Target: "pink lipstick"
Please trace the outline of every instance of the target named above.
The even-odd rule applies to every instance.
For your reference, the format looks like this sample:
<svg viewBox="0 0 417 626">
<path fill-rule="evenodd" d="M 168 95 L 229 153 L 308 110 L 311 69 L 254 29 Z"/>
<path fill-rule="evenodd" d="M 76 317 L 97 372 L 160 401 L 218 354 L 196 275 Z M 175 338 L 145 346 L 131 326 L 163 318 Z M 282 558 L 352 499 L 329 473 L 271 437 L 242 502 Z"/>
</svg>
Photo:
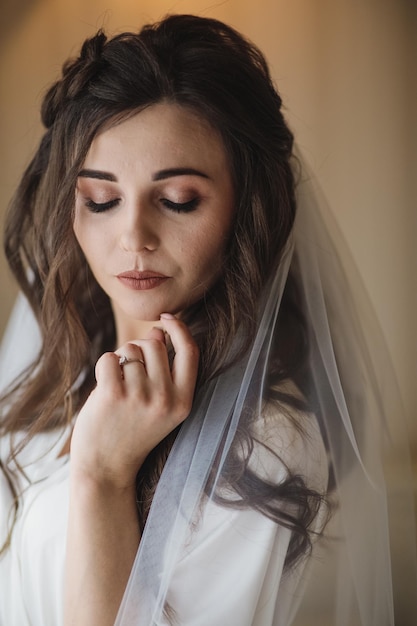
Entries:
<svg viewBox="0 0 417 626">
<path fill-rule="evenodd" d="M 127 287 L 134 290 L 149 290 L 157 287 L 167 280 L 169 277 L 153 271 L 139 271 L 133 270 L 131 271 L 123 272 L 117 275 L 118 280 Z"/>
</svg>

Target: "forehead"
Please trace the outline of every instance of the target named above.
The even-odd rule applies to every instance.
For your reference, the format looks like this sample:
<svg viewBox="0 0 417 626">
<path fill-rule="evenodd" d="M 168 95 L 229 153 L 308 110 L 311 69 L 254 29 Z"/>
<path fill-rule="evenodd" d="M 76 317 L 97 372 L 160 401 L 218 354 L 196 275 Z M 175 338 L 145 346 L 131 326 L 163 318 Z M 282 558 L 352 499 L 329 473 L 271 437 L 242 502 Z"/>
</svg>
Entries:
<svg viewBox="0 0 417 626">
<path fill-rule="evenodd" d="M 219 132 L 210 125 L 206 119 L 190 109 L 180 105 L 171 103 L 157 103 L 149 106 L 121 120 L 116 120 L 105 128 L 93 139 L 84 164 L 99 161 L 105 163 L 115 163 L 121 159 L 132 158 L 139 161 L 154 161 L 154 167 L 168 167 L 171 161 L 173 165 L 195 166 L 197 162 L 201 167 L 217 170 L 230 169 L 224 144 Z"/>
</svg>

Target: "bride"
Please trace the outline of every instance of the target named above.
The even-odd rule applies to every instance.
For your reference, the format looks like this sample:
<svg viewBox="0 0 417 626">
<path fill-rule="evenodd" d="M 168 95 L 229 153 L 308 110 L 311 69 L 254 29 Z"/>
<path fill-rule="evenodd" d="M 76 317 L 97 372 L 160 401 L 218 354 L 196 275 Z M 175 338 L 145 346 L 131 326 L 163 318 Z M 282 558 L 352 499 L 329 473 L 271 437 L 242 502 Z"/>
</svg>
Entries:
<svg viewBox="0 0 417 626">
<path fill-rule="evenodd" d="M 262 626 L 294 624 L 309 570 L 327 575 L 326 610 L 331 624 L 374 626 L 394 624 L 387 505 L 378 435 L 384 410 L 358 316 L 311 180 L 294 153 L 293 138 L 261 51 L 227 25 L 211 19 L 177 15 L 145 28 L 108 39 L 102 31 L 85 42 L 78 57 L 65 63 L 62 78 L 50 88 L 41 106 L 45 133 L 10 206 L 5 235 L 7 257 L 23 294 L 5 339 L 1 362 L 9 373 L 2 381 L 1 482 L 0 624 L 33 625 L 157 624 Z"/>
</svg>

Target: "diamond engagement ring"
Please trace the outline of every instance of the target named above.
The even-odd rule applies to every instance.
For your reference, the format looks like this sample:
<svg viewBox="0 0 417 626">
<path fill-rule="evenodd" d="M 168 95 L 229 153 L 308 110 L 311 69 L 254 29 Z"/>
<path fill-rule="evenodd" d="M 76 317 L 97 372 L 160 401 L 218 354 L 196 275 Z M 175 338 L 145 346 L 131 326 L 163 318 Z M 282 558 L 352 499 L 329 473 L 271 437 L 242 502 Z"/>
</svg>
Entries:
<svg viewBox="0 0 417 626">
<path fill-rule="evenodd" d="M 144 360 L 139 358 L 131 359 L 130 359 L 124 355 L 123 355 L 119 357 L 119 365 L 121 369 L 122 378 L 124 378 L 123 369 L 126 364 L 131 363 L 138 362 L 144 365 L 145 367 L 145 362 Z"/>
</svg>

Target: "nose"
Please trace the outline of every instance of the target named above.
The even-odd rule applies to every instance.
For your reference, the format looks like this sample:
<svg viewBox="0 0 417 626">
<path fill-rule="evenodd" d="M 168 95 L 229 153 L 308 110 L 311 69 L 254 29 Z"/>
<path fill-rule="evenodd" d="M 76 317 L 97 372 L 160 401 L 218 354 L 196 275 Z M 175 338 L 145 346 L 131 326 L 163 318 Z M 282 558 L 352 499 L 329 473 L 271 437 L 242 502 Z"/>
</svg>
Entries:
<svg viewBox="0 0 417 626">
<path fill-rule="evenodd" d="M 123 250 L 136 253 L 145 250 L 151 251 L 156 249 L 159 244 L 157 218 L 151 206 L 143 202 L 137 202 L 124 206 L 123 216 L 121 214 L 120 245 Z"/>
</svg>

